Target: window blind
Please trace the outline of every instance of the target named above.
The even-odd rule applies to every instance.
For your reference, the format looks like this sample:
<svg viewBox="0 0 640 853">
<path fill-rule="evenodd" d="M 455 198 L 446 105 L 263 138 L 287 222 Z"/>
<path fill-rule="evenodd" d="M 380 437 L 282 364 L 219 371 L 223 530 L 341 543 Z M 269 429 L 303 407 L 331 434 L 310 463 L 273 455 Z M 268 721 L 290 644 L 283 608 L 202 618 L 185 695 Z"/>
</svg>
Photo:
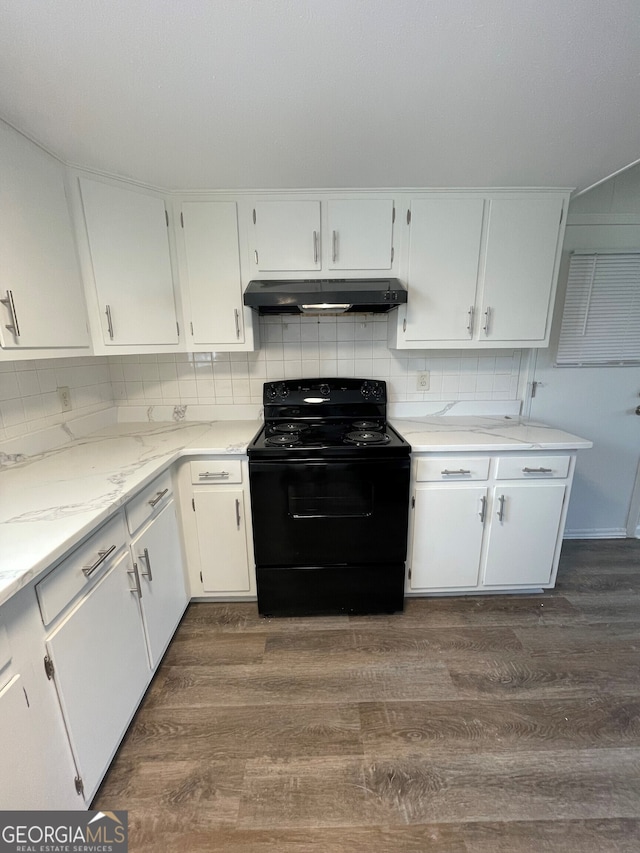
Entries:
<svg viewBox="0 0 640 853">
<path fill-rule="evenodd" d="M 556 361 L 559 366 L 640 364 L 640 252 L 574 253 L 571 257 L 565 302 Z"/>
</svg>

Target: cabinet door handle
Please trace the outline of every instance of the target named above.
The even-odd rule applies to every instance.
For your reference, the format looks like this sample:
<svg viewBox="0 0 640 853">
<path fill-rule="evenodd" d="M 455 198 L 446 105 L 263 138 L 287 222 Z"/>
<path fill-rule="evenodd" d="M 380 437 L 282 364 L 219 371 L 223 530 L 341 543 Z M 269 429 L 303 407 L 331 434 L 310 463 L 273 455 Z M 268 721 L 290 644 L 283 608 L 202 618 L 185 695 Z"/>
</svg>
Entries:
<svg viewBox="0 0 640 853">
<path fill-rule="evenodd" d="M 140 578 L 137 563 L 133 562 L 133 570 L 128 570 L 127 574 L 134 577 L 135 582 L 135 586 L 129 590 L 136 594 L 139 599 L 143 598 L 142 597 L 142 592 Z"/>
<path fill-rule="evenodd" d="M 5 328 L 13 334 L 16 338 L 20 338 L 20 330 L 12 291 L 7 289 L 5 298 L 0 299 L 0 303 L 4 304 L 8 308 L 10 316 L 11 323 L 5 325 Z"/>
<path fill-rule="evenodd" d="M 240 530 L 241 523 L 240 506 L 240 500 L 236 498 L 235 501 L 236 519 L 237 529 Z"/>
<path fill-rule="evenodd" d="M 254 250 L 254 255 L 255 263 L 257 266 L 259 262 L 258 259 L 258 251 L 256 250 Z"/>
<path fill-rule="evenodd" d="M 240 337 L 240 329 L 239 316 L 239 312 L 237 308 L 235 308 L 234 311 L 235 324 L 236 332 L 236 338 L 239 339 Z"/>
<path fill-rule="evenodd" d="M 552 473 L 552 469 L 543 467 L 533 468 L 525 467 L 521 470 L 526 474 L 530 474 L 534 473 L 547 474 Z"/>
<path fill-rule="evenodd" d="M 451 476 L 470 475 L 472 471 L 467 469 L 462 469 L 454 470 L 445 469 L 441 471 L 442 475 L 447 476 Z"/>
<path fill-rule="evenodd" d="M 144 560 L 146 564 L 147 568 L 146 572 L 142 571 L 142 577 L 148 577 L 149 582 L 153 582 L 153 578 L 151 564 L 148 549 L 144 548 L 142 555 L 139 555 L 139 560 Z"/>
<path fill-rule="evenodd" d="M 488 306 L 484 313 L 485 321 L 483 326 L 483 330 L 486 336 L 488 336 L 490 332 L 491 308 Z"/>
<path fill-rule="evenodd" d="M 337 259 L 337 240 L 338 236 L 336 230 L 332 230 L 332 261 L 335 263 Z"/>
<path fill-rule="evenodd" d="M 318 232 L 314 230 L 313 233 L 313 244 L 314 260 L 314 264 L 317 264 L 318 260 Z"/>
<path fill-rule="evenodd" d="M 486 496 L 482 496 L 480 500 L 480 504 L 481 504 L 479 513 L 479 518 L 481 523 L 485 523 L 486 513 L 487 500 Z"/>
<path fill-rule="evenodd" d="M 156 497 L 148 501 L 148 503 L 152 508 L 156 506 L 163 497 L 168 493 L 169 490 L 168 487 L 163 490 L 159 492 L 157 492 Z"/>
<path fill-rule="evenodd" d="M 115 544 L 106 550 L 97 550 L 98 558 L 95 563 L 82 569 L 83 572 L 86 577 L 90 577 L 95 570 L 99 567 L 116 548 Z"/>
<path fill-rule="evenodd" d="M 475 315 L 475 307 L 471 305 L 468 314 L 468 319 L 467 330 L 469 333 L 469 337 L 473 336 L 474 321 Z"/>
<path fill-rule="evenodd" d="M 111 311 L 110 305 L 107 304 L 105 312 L 107 319 L 108 329 L 108 333 L 111 340 L 115 339 L 114 338 L 114 332 Z"/>
<path fill-rule="evenodd" d="M 207 479 L 229 479 L 230 473 L 224 470 L 217 472 L 203 472 L 198 475 L 200 480 Z"/>
<path fill-rule="evenodd" d="M 504 494 L 498 497 L 499 508 L 497 514 L 498 519 L 501 523 L 504 519 L 504 513 L 505 503 L 506 499 Z"/>
</svg>

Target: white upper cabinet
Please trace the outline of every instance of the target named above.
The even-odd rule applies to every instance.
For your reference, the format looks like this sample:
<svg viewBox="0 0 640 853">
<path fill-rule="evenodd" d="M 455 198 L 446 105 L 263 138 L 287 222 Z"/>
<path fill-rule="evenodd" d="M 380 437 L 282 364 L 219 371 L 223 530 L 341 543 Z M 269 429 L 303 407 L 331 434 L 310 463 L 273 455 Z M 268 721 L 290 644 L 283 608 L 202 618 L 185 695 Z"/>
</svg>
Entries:
<svg viewBox="0 0 640 853">
<path fill-rule="evenodd" d="M 0 307 L 0 346 L 10 352 L 10 358 L 19 359 L 30 351 L 31 356 L 60 355 L 59 349 L 89 348 L 89 337 L 81 277 L 69 209 L 65 192 L 65 169 L 61 163 L 11 128 L 0 121 Z"/>
<path fill-rule="evenodd" d="M 568 191 L 504 191 L 498 192 L 470 191 L 466 193 L 433 193 L 411 199 L 408 206 L 407 223 L 409 243 L 403 270 L 408 290 L 408 301 L 389 325 L 389 344 L 398 348 L 474 348 L 547 346 L 564 229 L 563 212 L 568 201 Z"/>
<path fill-rule="evenodd" d="M 300 200 L 286 201 L 257 201 L 253 207 L 254 239 L 254 255 L 255 269 L 261 271 L 321 270 L 320 217 L 320 201 Z"/>
<path fill-rule="evenodd" d="M 89 302 L 94 304 L 96 315 L 94 328 L 101 329 L 102 343 L 107 346 L 153 347 L 178 344 L 178 331 L 165 204 L 161 198 L 132 189 L 85 178 L 79 178 L 95 289 Z"/>
<path fill-rule="evenodd" d="M 482 278 L 483 292 L 479 330 L 482 339 L 533 342 L 545 341 L 550 320 L 551 296 L 555 283 L 556 261 L 560 233 L 563 198 L 556 196 L 534 196 L 525 198 L 496 198 L 489 201 L 486 248 Z"/>
<path fill-rule="evenodd" d="M 392 197 L 342 197 L 318 193 L 318 198 L 308 199 L 256 200 L 252 207 L 253 229 L 250 257 L 254 275 L 266 273 L 268 277 L 277 277 L 276 273 L 312 273 L 316 271 L 327 277 L 335 277 L 334 273 L 349 272 L 355 277 L 366 275 L 372 270 L 389 273 L 393 266 L 393 237 L 394 203 Z"/>
<path fill-rule="evenodd" d="M 244 348 L 245 342 L 251 343 L 251 334 L 245 335 L 245 323 L 239 245 L 237 205 L 235 201 L 183 202 L 180 217 L 184 241 L 185 289 L 189 289 L 186 301 L 192 342 L 195 348 L 209 347 Z"/>
<path fill-rule="evenodd" d="M 482 197 L 434 197 L 412 200 L 410 210 L 411 223 L 408 256 L 408 277 L 410 284 L 410 299 L 407 304 L 404 337 L 405 342 L 440 341 L 465 341 L 470 340 L 475 308 L 484 205 Z"/>
<path fill-rule="evenodd" d="M 330 239 L 328 265 L 329 270 L 380 270 L 391 269 L 392 261 L 394 205 L 392 199 L 330 199 L 328 203 L 328 235 Z"/>
</svg>

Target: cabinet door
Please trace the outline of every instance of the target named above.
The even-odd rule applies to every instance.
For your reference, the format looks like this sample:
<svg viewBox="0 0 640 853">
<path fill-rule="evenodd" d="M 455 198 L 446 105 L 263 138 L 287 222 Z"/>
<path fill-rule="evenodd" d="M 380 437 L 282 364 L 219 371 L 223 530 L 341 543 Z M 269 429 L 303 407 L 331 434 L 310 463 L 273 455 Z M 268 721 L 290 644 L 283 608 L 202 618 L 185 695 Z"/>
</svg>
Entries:
<svg viewBox="0 0 640 853">
<path fill-rule="evenodd" d="M 332 200 L 328 202 L 329 241 L 329 269 L 340 270 L 390 269 L 392 264 L 393 220 L 393 201 L 384 199 L 364 199 L 360 200 Z"/>
<path fill-rule="evenodd" d="M 503 198 L 490 200 L 485 261 L 481 327 L 481 340 L 544 340 L 550 318 L 550 299 L 553 288 L 563 200 L 555 195 L 535 198 Z"/>
<path fill-rule="evenodd" d="M 46 646 L 54 665 L 56 687 L 79 772 L 83 780 L 85 797 L 91 799 L 126 729 L 149 680 L 150 672 L 137 596 L 130 588 L 130 579 L 127 573 L 132 567 L 129 555 L 125 553 L 47 640 Z"/>
<path fill-rule="evenodd" d="M 272 202 L 257 202 L 254 206 L 254 220 L 255 258 L 256 266 L 259 271 L 278 271 L 319 270 L 321 266 L 320 221 L 320 201 L 274 201 Z"/>
<path fill-rule="evenodd" d="M 141 534 L 132 543 L 133 558 L 138 567 L 142 595 L 140 600 L 151 666 L 155 670 L 188 604 L 177 521 L 174 502 L 172 500 Z"/>
<path fill-rule="evenodd" d="M 250 575 L 249 571 L 244 509 L 244 492 L 240 489 L 221 489 L 216 491 L 198 491 L 194 499 L 200 560 L 202 575 L 203 591 L 211 593 L 250 592 Z"/>
<path fill-rule="evenodd" d="M 178 340 L 177 326 L 165 207 L 161 199 L 135 191 L 83 178 L 80 182 L 82 198 L 104 341 L 108 345 L 175 344 Z"/>
<path fill-rule="evenodd" d="M 485 568 L 483 581 L 485 585 L 525 586 L 536 586 L 549 584 L 552 574 L 566 488 L 565 483 L 528 483 L 500 485 L 494 488 Z"/>
<path fill-rule="evenodd" d="M 415 493 L 410 585 L 412 590 L 472 587 L 477 586 L 486 505 L 487 487 L 416 486 Z"/>
<path fill-rule="evenodd" d="M 474 328 L 474 309 L 478 276 L 484 205 L 483 198 L 447 198 L 412 200 L 409 250 L 408 283 L 409 292 L 404 341 L 467 341 L 473 336 Z"/>
<path fill-rule="evenodd" d="M 235 202 L 187 202 L 182 205 L 182 215 L 194 344 L 208 345 L 237 343 L 244 341 L 242 305 L 242 293 L 238 233 L 237 208 Z"/>
<path fill-rule="evenodd" d="M 0 257 L 0 299 L 7 301 L 0 305 L 0 344 L 7 349 L 88 347 L 89 342 L 83 289 L 64 183 L 64 168 L 62 164 L 0 121 Z"/>
</svg>

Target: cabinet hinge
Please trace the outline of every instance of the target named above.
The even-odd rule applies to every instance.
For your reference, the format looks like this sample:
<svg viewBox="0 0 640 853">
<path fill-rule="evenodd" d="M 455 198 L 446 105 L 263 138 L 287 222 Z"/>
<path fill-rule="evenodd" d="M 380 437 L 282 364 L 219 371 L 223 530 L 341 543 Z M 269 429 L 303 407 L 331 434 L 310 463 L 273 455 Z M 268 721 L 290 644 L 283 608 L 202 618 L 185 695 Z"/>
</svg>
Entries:
<svg viewBox="0 0 640 853">
<path fill-rule="evenodd" d="M 394 258 L 394 247 L 392 247 L 391 250 L 391 264 L 393 264 Z"/>
<path fill-rule="evenodd" d="M 411 501 L 411 507 L 412 509 L 415 508 L 415 496 L 412 496 Z"/>
<path fill-rule="evenodd" d="M 395 222 L 396 214 L 395 206 L 393 206 L 392 211 L 392 224 L 396 223 Z"/>
<path fill-rule="evenodd" d="M 75 788 L 78 795 L 84 795 L 84 786 L 82 778 L 78 774 L 74 780 Z"/>
<path fill-rule="evenodd" d="M 254 225 L 256 224 L 256 211 L 254 207 L 252 216 Z"/>
<path fill-rule="evenodd" d="M 49 655 L 45 655 L 44 660 L 44 667 L 46 676 L 50 681 L 54 677 L 55 671 L 54 665 L 52 660 Z"/>
<path fill-rule="evenodd" d="M 409 208 L 407 211 L 407 224 L 408 226 L 411 222 L 411 211 Z"/>
<path fill-rule="evenodd" d="M 167 228 L 169 225 L 169 219 L 168 212 L 165 207 L 165 217 Z"/>
<path fill-rule="evenodd" d="M 184 220 L 183 213 L 181 210 L 180 217 L 181 227 L 184 228 Z"/>
<path fill-rule="evenodd" d="M 195 513 L 195 498 L 192 498 L 192 508 Z"/>
</svg>

